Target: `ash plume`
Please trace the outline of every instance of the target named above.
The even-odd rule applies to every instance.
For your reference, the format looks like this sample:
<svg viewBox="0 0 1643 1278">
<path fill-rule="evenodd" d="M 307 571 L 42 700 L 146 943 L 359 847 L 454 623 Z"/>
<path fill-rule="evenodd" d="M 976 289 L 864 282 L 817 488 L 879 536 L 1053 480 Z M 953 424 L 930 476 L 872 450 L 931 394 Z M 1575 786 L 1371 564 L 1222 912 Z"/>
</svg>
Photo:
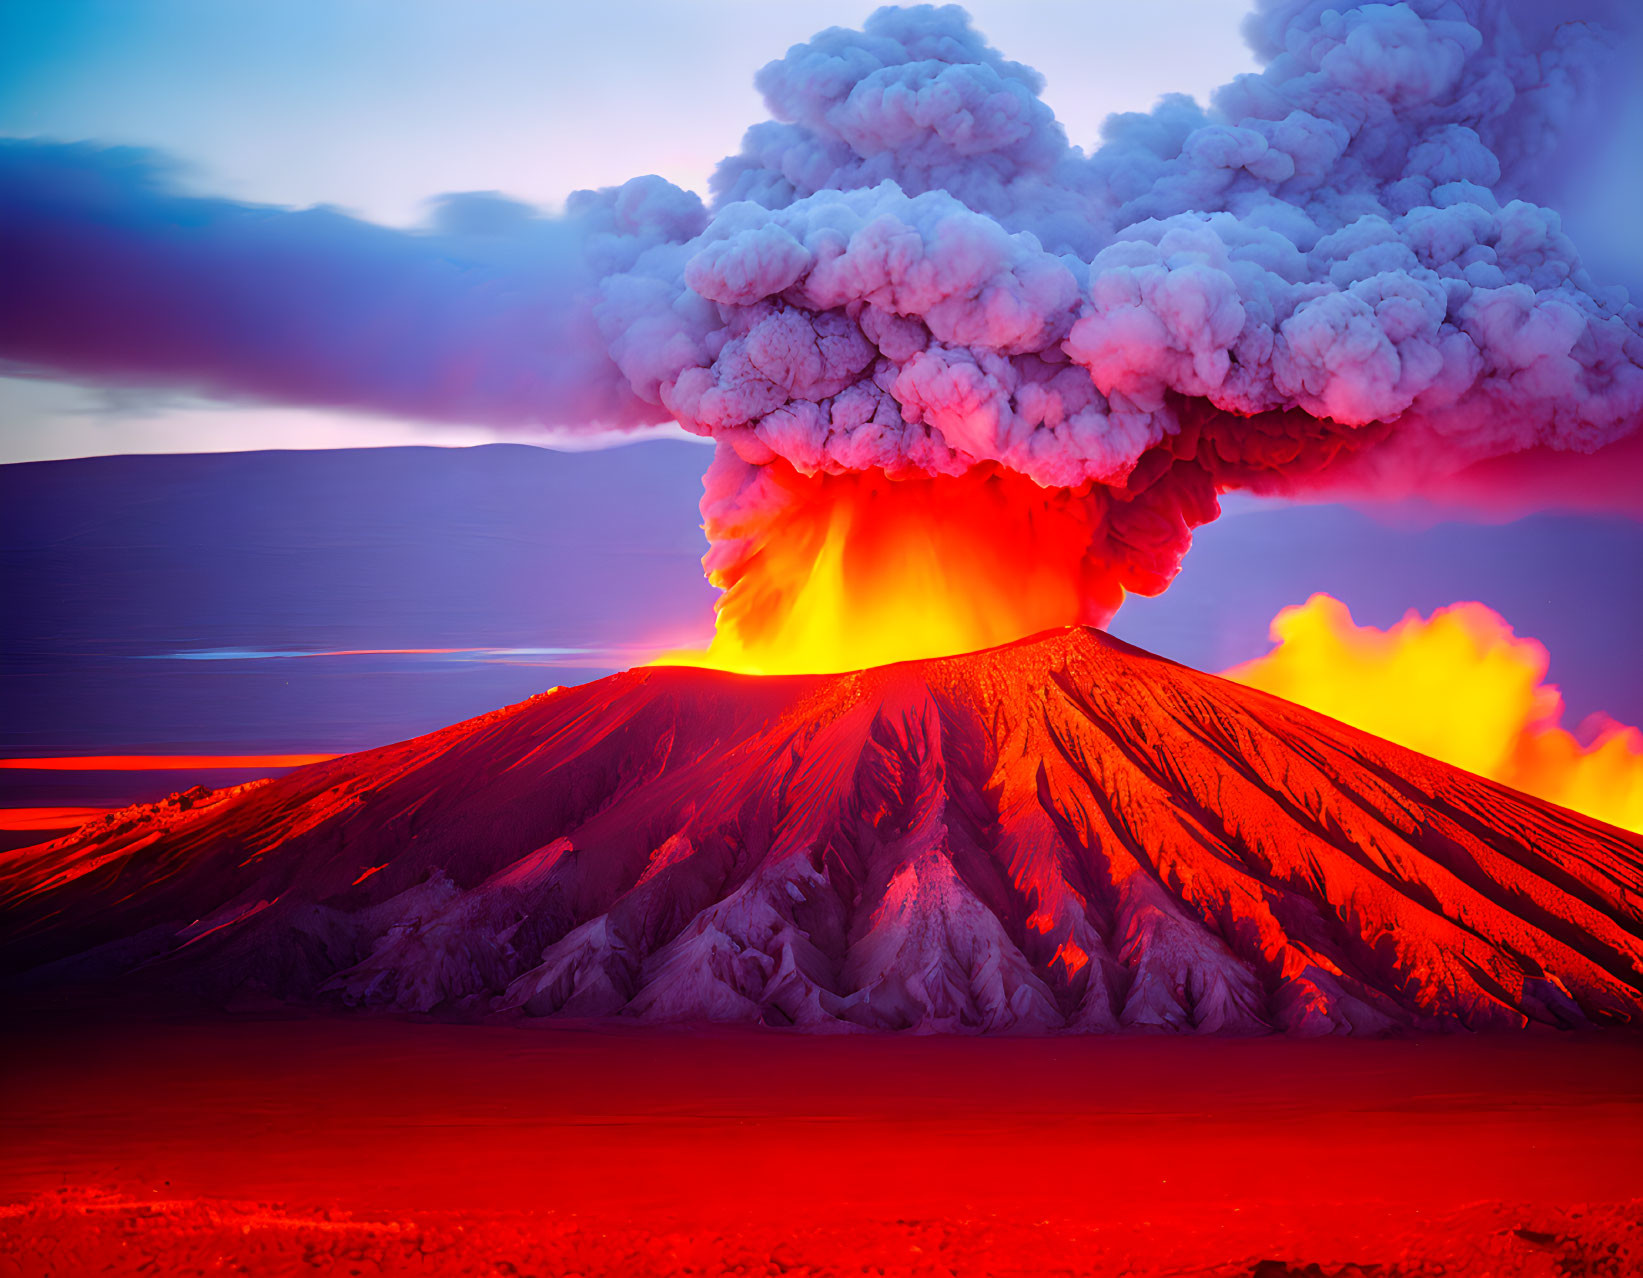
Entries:
<svg viewBox="0 0 1643 1278">
<path fill-rule="evenodd" d="M 1634 432 L 1643 418 L 1643 319 L 1624 293 L 1589 277 L 1556 212 L 1532 201 L 1556 149 L 1586 118 L 1627 11 L 1615 4 L 1569 21 L 1567 6 L 1434 0 L 1388 5 L 1262 0 L 1245 31 L 1264 68 L 1220 88 L 1207 108 L 1180 95 L 1106 122 L 1098 147 L 1074 147 L 1042 98 L 1042 77 L 993 50 L 956 7 L 879 10 L 860 31 L 828 29 L 757 74 L 770 114 L 713 176 L 711 205 L 654 177 L 575 198 L 563 216 L 546 217 L 493 197 L 450 197 L 423 232 L 385 230 L 328 211 L 288 212 L 175 195 L 147 160 L 124 153 L 9 142 L 0 152 L 1 357 L 21 367 L 90 378 L 159 380 L 218 393 L 519 427 L 634 426 L 671 419 L 719 443 L 703 503 L 714 579 L 730 588 L 803 486 L 773 482 L 772 466 L 807 475 L 953 476 L 991 467 L 1090 503 L 1088 562 L 1104 582 L 1079 620 L 1103 620 L 1126 591 L 1161 591 L 1221 492 L 1401 491 L 1490 459 L 1538 449 L 1590 453 Z"/>
</svg>

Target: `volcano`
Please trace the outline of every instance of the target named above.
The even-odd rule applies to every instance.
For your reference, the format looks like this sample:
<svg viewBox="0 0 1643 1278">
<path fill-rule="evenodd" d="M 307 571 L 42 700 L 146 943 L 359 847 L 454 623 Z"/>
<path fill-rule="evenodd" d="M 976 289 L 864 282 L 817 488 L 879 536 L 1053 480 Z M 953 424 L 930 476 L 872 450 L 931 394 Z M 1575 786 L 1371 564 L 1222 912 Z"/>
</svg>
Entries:
<svg viewBox="0 0 1643 1278">
<path fill-rule="evenodd" d="M 764 677 L 650 666 L 537 697 L 424 737 L 302 768 L 281 778 L 125 810 L 0 862 L 0 957 L 15 990 L 149 991 L 224 1004 L 247 999 L 387 1008 L 473 1019 L 562 1017 L 956 1032 L 1352 1033 L 1637 1025 L 1643 1016 L 1643 839 L 1434 761 L 1270 696 L 1150 655 L 1098 631 L 1073 627 L 983 652 L 834 675 Z"/>
</svg>

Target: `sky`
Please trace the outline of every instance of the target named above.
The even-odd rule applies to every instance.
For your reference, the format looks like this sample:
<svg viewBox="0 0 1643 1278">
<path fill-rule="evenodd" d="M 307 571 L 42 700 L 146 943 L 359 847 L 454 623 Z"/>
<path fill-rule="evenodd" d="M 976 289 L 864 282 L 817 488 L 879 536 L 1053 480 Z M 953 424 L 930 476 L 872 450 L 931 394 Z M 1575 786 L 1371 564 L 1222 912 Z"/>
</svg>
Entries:
<svg viewBox="0 0 1643 1278">
<path fill-rule="evenodd" d="M 493 190 L 552 207 L 574 189 L 616 184 L 644 171 L 701 190 L 712 167 L 765 112 L 751 83 L 755 69 L 828 25 L 859 26 L 876 4 L 718 0 L 687 4 L 622 0 L 594 5 L 512 0 L 465 6 L 416 0 L 188 2 L 161 0 L 140 4 L 11 0 L 0 12 L 0 132 L 161 146 L 189 163 L 200 190 L 246 200 L 296 205 L 334 203 L 377 221 L 415 222 L 427 197 L 444 191 Z M 1109 112 L 1147 106 L 1165 91 L 1205 92 L 1255 63 L 1237 35 L 1243 0 L 1159 0 L 1143 7 L 1106 0 L 1020 4 L 983 0 L 967 5 L 979 28 L 1050 81 L 1046 96 L 1075 140 L 1091 141 Z"/>
<path fill-rule="evenodd" d="M 571 193 L 652 172 L 696 191 L 764 111 L 751 79 L 757 68 L 828 25 L 858 26 L 877 4 L 781 0 L 623 0 L 595 5 L 519 0 L 467 5 L 414 0 L 252 0 L 226 5 L 204 0 L 5 0 L 0 5 L 0 136 L 96 141 L 156 148 L 176 161 L 187 189 L 257 203 L 334 206 L 389 225 L 417 225 L 431 196 L 458 191 L 494 191 L 551 209 Z M 981 0 L 968 6 L 978 26 L 1011 56 L 1048 77 L 1047 99 L 1076 142 L 1091 144 L 1109 112 L 1147 107 L 1167 91 L 1199 95 L 1256 64 L 1239 36 L 1243 0 L 1154 0 L 1149 3 Z M 170 394 L 103 391 L 15 376 L 0 379 L 0 462 L 114 453 L 484 442 L 496 432 L 266 407 L 224 407 Z"/>
<path fill-rule="evenodd" d="M 576 189 L 609 185 L 649 171 L 696 191 L 764 111 L 751 82 L 754 70 L 829 24 L 859 26 L 875 4 L 789 0 L 431 3 L 426 0 L 243 0 L 231 5 L 205 0 L 0 0 L 0 136 L 131 144 L 165 153 L 189 191 L 282 206 L 330 205 L 390 225 L 418 225 L 439 193 L 490 190 L 552 209 Z M 1637 715 L 1643 700 L 1634 660 L 1643 627 L 1636 588 L 1643 538 L 1635 521 L 1561 511 L 1536 519 L 1471 522 L 1452 511 L 1263 504 L 1234 498 L 1234 517 L 1202 533 L 1178 584 L 1160 598 L 1127 604 L 1114 630 L 1169 655 L 1214 669 L 1255 655 L 1272 612 L 1321 588 L 1347 599 L 1362 620 L 1387 626 L 1403 612 L 1477 596 L 1553 646 L 1553 674 L 1571 687 L 1571 708 Z M 1238 33 L 1245 0 L 974 1 L 966 6 L 995 46 L 1047 76 L 1046 98 L 1075 143 L 1091 145 L 1109 112 L 1147 108 L 1166 91 L 1198 96 L 1256 64 Z M 489 427 L 427 424 L 312 409 L 208 401 L 156 390 L 115 390 L 16 376 L 0 378 L 0 463 L 138 453 L 219 453 L 418 444 L 473 445 L 505 438 Z M 1615 103 L 1609 132 L 1582 139 L 1557 186 L 1564 222 L 1602 278 L 1643 291 L 1643 258 L 1631 227 L 1643 199 L 1643 94 Z M 667 557 L 667 581 L 687 571 L 702 547 L 693 516 L 696 462 L 641 460 L 679 526 L 623 553 Z M 478 647 L 592 643 L 513 603 L 492 608 L 492 633 L 474 634 L 480 605 L 461 615 Z M 101 567 L 121 562 L 109 531 L 142 529 L 132 493 L 115 502 L 93 482 L 70 538 L 102 549 Z M 157 620 L 150 660 L 164 655 L 175 610 L 154 605 L 151 584 L 186 568 L 206 532 L 196 523 L 132 594 Z M 392 615 L 411 625 L 428 583 L 412 555 L 396 558 Z M 488 682 L 463 703 L 431 700 L 416 728 L 483 709 L 501 694 Z M 594 505 L 616 500 L 625 461 L 612 458 L 580 498 Z M 586 570 L 554 581 L 573 613 L 602 589 Z M 676 616 L 703 618 L 711 595 L 697 576 L 679 586 Z M 13 548 L 61 532 L 47 503 L 35 524 L 9 526 Z M 255 552 L 279 562 L 289 528 L 263 529 Z M 533 435 L 529 441 L 589 449 L 616 440 L 584 434 L 574 439 Z M 64 706 L 44 701 L 31 721 L 42 731 L 63 720 Z M 409 643 L 401 634 L 373 639 L 349 616 L 349 644 Z M 606 639 L 630 616 L 631 602 L 606 609 Z M 0 742 L 0 750 L 73 746 L 33 739 Z M 268 627 L 234 641 L 279 648 Z M 337 699 L 328 688 L 301 707 L 319 713 Z M 451 600 L 472 583 L 465 570 L 450 574 Z M 568 532 L 541 553 L 569 554 Z M 489 525 L 464 537 L 505 535 Z M 397 718 L 382 733 L 410 730 Z"/>
</svg>

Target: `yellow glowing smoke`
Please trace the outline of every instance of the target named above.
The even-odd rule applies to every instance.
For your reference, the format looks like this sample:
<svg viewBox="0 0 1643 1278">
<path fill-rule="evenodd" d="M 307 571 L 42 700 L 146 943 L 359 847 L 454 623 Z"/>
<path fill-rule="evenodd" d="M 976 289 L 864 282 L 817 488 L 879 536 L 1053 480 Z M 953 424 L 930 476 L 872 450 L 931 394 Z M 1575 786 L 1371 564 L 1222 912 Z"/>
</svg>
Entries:
<svg viewBox="0 0 1643 1278">
<path fill-rule="evenodd" d="M 1517 637 L 1503 618 L 1480 602 L 1457 603 L 1423 618 L 1412 611 L 1387 631 L 1355 624 L 1345 603 L 1318 593 L 1302 605 L 1285 608 L 1273 621 L 1270 633 L 1277 646 L 1270 654 L 1223 672 L 1228 678 L 1267 691 L 1431 756 L 1629 830 L 1643 832 L 1643 732 L 1603 718 L 1587 747 L 1559 725 L 1564 705 L 1557 687 L 1544 683 L 1549 657 L 1535 640 Z"/>
<path fill-rule="evenodd" d="M 707 650 L 670 652 L 657 659 L 660 664 L 695 665 L 755 674 L 838 672 L 988 648 L 1056 627 L 1104 620 L 1117 607 L 1124 591 L 1091 545 L 1102 505 L 1087 494 L 1041 489 L 1020 476 L 976 471 L 961 476 L 892 480 L 871 473 L 813 477 L 786 475 L 792 498 L 767 513 L 759 531 L 757 552 L 739 556 L 731 570 L 710 572 L 710 579 L 725 591 L 718 604 L 715 636 Z"/>
</svg>

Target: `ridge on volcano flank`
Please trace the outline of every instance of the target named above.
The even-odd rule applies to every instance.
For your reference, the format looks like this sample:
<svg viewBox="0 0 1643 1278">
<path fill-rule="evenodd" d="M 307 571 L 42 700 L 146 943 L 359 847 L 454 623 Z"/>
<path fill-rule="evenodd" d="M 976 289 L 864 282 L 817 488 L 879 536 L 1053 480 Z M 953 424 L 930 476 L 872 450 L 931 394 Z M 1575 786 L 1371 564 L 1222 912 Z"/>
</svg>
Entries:
<svg viewBox="0 0 1643 1278">
<path fill-rule="evenodd" d="M 1404 750 L 1284 701 L 1143 653 L 1100 632 L 1076 627 L 984 652 L 834 675 L 762 678 L 652 666 L 551 693 L 419 739 L 303 768 L 277 780 L 118 815 L 0 861 L 0 954 L 16 985 L 159 989 L 222 1001 L 243 993 L 471 1016 L 725 1020 L 824 1028 L 1338 1033 L 1637 1024 L 1643 1011 L 1643 839 Z"/>
</svg>

